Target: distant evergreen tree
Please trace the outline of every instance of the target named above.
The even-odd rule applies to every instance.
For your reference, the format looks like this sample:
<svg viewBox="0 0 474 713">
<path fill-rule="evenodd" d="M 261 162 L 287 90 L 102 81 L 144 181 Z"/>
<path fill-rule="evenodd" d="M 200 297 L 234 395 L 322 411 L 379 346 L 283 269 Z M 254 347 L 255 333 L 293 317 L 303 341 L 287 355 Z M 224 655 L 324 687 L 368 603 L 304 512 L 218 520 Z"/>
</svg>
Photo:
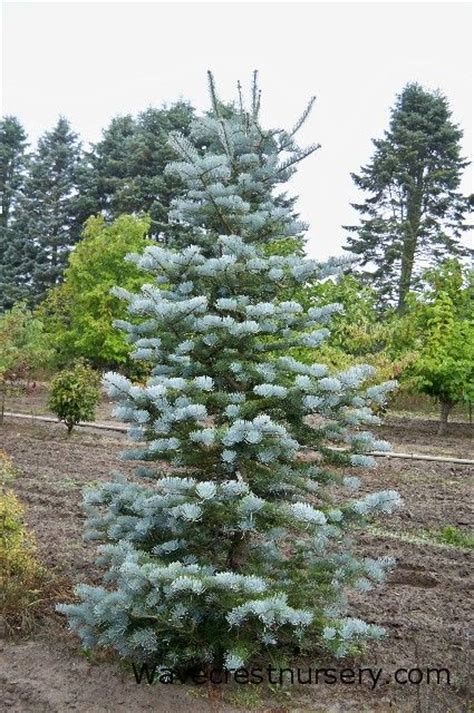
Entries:
<svg viewBox="0 0 474 713">
<path fill-rule="evenodd" d="M 137 445 L 123 456 L 143 462 L 138 474 L 149 480 L 144 483 L 122 478 L 87 492 L 89 537 L 101 541 L 101 564 L 109 567 L 102 586 L 78 586 L 78 602 L 59 607 L 87 647 L 106 645 L 133 662 L 149 661 L 181 671 L 194 667 L 236 669 L 256 658 L 291 658 L 296 644 L 307 654 L 320 645 L 341 656 L 353 653 L 364 639 L 382 635 L 380 627 L 347 616 L 344 591 L 349 584 L 365 589 L 382 580 L 390 559 L 357 558 L 350 550 L 350 533 L 376 512 L 389 513 L 400 501 L 396 492 L 386 491 L 353 497 L 359 479 L 347 476 L 356 468 L 375 465 L 367 450 L 388 448 L 363 428 L 377 421 L 370 408 L 383 401 L 393 382 L 366 388 L 373 369 L 360 365 L 332 375 L 323 363 L 303 364 L 293 357 L 291 349 L 309 345 L 316 350 L 329 333 L 326 327 L 339 304 L 306 309 L 292 297 L 309 278 L 324 277 L 336 269 L 338 261 L 323 265 L 299 256 L 304 227 L 278 199 L 278 189 L 288 181 L 299 162 L 317 148 L 299 149 L 294 138 L 310 107 L 291 132 L 262 130 L 259 119 L 260 96 L 254 80 L 251 105 L 226 118 L 221 115 L 212 80 L 213 115 L 193 124 L 190 138 L 175 133 L 170 140 L 180 159 L 166 169 L 185 183 L 185 194 L 172 202 L 171 214 L 192 229 L 193 242 L 184 246 L 180 236 L 171 235 L 167 246 L 153 245 L 128 258 L 151 277 L 138 294 L 118 289 L 132 317 L 119 323 L 133 345 L 133 358 L 154 365 L 146 383 L 135 384 L 116 372 L 106 375 L 108 393 L 119 402 L 114 415 L 130 424 L 129 437 Z M 213 134 L 212 150 L 198 151 L 191 139 Z M 315 451 L 315 459 L 300 457 L 305 446 Z M 338 499 L 327 485 L 340 487 Z"/>
<path fill-rule="evenodd" d="M 466 227 L 464 220 L 468 202 L 459 191 L 462 170 L 468 165 L 461 155 L 460 143 L 462 131 L 452 120 L 447 99 L 438 92 L 432 93 L 415 84 L 408 84 L 397 98 L 391 117 L 389 128 L 383 139 L 374 140 L 375 152 L 369 164 L 352 176 L 358 188 L 369 194 L 362 204 L 352 204 L 361 216 L 361 224 L 345 227 L 351 232 L 345 248 L 357 255 L 361 266 L 374 266 L 373 272 L 367 273 L 377 288 L 382 302 L 396 302 L 399 311 L 404 311 L 407 295 L 415 280 L 429 264 L 437 265 L 447 258 L 465 253 L 459 239 Z"/>
<path fill-rule="evenodd" d="M 133 205 L 124 198 L 125 190 L 130 180 L 129 156 L 130 152 L 130 140 L 136 129 L 136 122 L 131 115 L 113 117 L 108 127 L 104 129 L 102 139 L 84 154 L 83 160 L 79 171 L 82 193 L 88 195 L 92 204 L 91 214 L 103 213 L 107 218 L 112 219 L 124 213 L 133 212 Z"/>
<path fill-rule="evenodd" d="M 17 237 L 6 247 L 5 260 L 10 266 L 12 277 L 12 299 L 24 298 L 31 304 L 36 304 L 43 298 L 49 288 L 59 283 L 71 249 L 80 237 L 82 219 L 77 182 L 77 170 L 80 158 L 80 142 L 65 118 L 61 117 L 56 126 L 41 137 L 36 150 L 32 157 L 21 197 L 18 202 L 12 229 Z"/>
<path fill-rule="evenodd" d="M 6 116 L 0 122 L 0 196 L 1 202 L 0 225 L 6 228 L 10 223 L 16 202 L 25 177 L 27 136 L 23 127 L 16 117 Z"/>
<path fill-rule="evenodd" d="M 132 175 L 136 176 L 134 183 L 143 203 L 142 210 L 151 216 L 151 236 L 165 238 L 164 231 L 169 229 L 169 209 L 172 201 L 183 188 L 181 180 L 165 171 L 166 165 L 176 157 L 169 143 L 169 134 L 176 131 L 187 136 L 194 117 L 194 110 L 189 103 L 179 102 L 173 105 L 159 109 L 150 108 L 137 117 L 137 131 L 132 141 L 131 167 Z"/>
<path fill-rule="evenodd" d="M 162 234 L 164 227 L 168 227 L 168 210 L 171 202 L 182 184 L 174 177 L 164 173 L 165 166 L 176 156 L 167 142 L 170 131 L 179 131 L 187 136 L 195 112 L 189 103 L 178 102 L 168 107 L 150 108 L 135 117 L 128 115 L 114 118 L 108 127 L 104 130 L 102 138 L 87 156 L 86 166 L 81 170 L 83 193 L 91 200 L 90 213 L 102 212 L 108 220 L 113 220 L 123 214 L 149 214 L 151 221 L 151 234 L 156 240 Z"/>
<path fill-rule="evenodd" d="M 7 259 L 7 251 L 10 245 L 15 239 L 15 234 L 11 229 L 15 209 L 25 176 L 27 136 L 25 131 L 19 121 L 14 116 L 6 116 L 0 122 L 0 197 L 1 203 L 0 226 L 0 309 L 9 307 L 13 305 L 11 284 L 14 276 L 12 268 Z"/>
</svg>

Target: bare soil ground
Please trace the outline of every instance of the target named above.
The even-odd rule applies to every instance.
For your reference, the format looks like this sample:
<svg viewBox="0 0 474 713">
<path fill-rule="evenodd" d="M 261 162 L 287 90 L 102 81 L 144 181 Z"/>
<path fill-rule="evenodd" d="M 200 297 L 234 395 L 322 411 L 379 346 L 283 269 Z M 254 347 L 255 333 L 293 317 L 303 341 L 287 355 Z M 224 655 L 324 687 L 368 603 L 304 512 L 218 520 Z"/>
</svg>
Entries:
<svg viewBox="0 0 474 713">
<path fill-rule="evenodd" d="M 436 543 L 429 535 L 449 523 L 466 532 L 472 524 L 472 469 L 465 465 L 380 459 L 378 470 L 361 473 L 365 491 L 394 487 L 404 499 L 404 508 L 361 536 L 356 546 L 360 552 L 374 556 L 390 554 L 397 558 L 397 567 L 386 584 L 366 594 L 351 594 L 352 614 L 386 627 L 388 638 L 370 647 L 360 660 L 298 662 L 302 669 L 329 666 L 337 669 L 366 667 L 383 668 L 382 682 L 372 692 L 370 685 L 320 684 L 293 686 L 272 695 L 264 686 L 227 686 L 222 701 L 209 702 L 201 687 L 136 685 L 131 670 L 104 656 L 84 657 L 77 639 L 67 632 L 63 618 L 54 613 L 54 601 L 46 601 L 43 614 L 34 632 L 24 640 L 0 640 L 0 710 L 18 713 L 62 713 L 66 711 L 93 713 L 156 711 L 232 711 L 237 710 L 338 712 L 355 711 L 438 713 L 468 711 L 468 636 L 470 616 L 471 555 L 468 550 Z M 113 471 L 127 472 L 127 465 L 116 459 L 126 439 L 119 434 L 78 430 L 67 440 L 64 426 L 8 421 L 0 429 L 0 447 L 12 457 L 23 473 L 12 485 L 26 508 L 28 525 L 36 535 L 41 560 L 65 585 L 65 597 L 69 597 L 75 582 L 94 581 L 97 571 L 94 564 L 95 548 L 82 540 L 83 526 L 81 491 L 85 485 L 109 479 Z M 379 431 L 393 443 L 395 450 L 427 451 L 473 458 L 468 424 L 451 424 L 447 436 L 439 439 L 434 422 L 393 419 Z M 449 668 L 450 683 L 397 684 L 388 680 L 398 668 L 418 668 L 425 672 L 427 668 Z M 99 416 L 107 420 L 110 408 L 106 403 Z M 20 404 L 8 405 L 8 409 L 25 411 Z"/>
<path fill-rule="evenodd" d="M 414 397 L 404 394 L 399 397 L 385 418 L 385 425 L 378 430 L 380 437 L 392 441 L 395 450 L 411 453 L 429 453 L 437 455 L 474 459 L 473 427 L 468 422 L 467 408 L 461 406 L 455 407 L 451 415 L 447 433 L 441 440 L 437 436 L 438 415 L 435 403 L 426 397 Z M 38 382 L 26 393 L 9 398 L 6 407 L 6 411 L 31 415 L 33 421 L 35 416 L 55 417 L 47 408 L 48 388 L 46 383 Z M 113 404 L 105 395 L 96 410 L 96 422 L 115 423 L 112 414 Z M 409 412 L 404 409 L 411 406 L 417 411 Z"/>
</svg>

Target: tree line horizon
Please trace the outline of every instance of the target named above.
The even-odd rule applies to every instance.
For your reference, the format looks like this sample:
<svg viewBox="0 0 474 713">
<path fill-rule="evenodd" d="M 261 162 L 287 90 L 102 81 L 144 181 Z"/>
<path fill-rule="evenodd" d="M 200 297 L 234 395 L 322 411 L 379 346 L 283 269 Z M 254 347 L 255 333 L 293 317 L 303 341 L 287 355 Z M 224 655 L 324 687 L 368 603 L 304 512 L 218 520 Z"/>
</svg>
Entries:
<svg viewBox="0 0 474 713">
<path fill-rule="evenodd" d="M 0 122 L 0 309 L 8 309 L 23 299 L 32 307 L 40 303 L 50 289 L 61 282 L 70 254 L 82 237 L 87 218 L 101 214 L 108 223 L 125 214 L 150 217 L 148 236 L 154 241 L 166 243 L 166 234 L 184 228 L 170 224 L 168 213 L 171 201 L 183 191 L 182 181 L 165 173 L 165 166 L 176 156 L 167 139 L 172 131 L 178 131 L 187 136 L 198 114 L 189 101 L 181 99 L 158 108 L 150 107 L 134 116 L 130 114 L 115 116 L 103 130 L 101 139 L 86 148 L 66 117 L 60 116 L 55 126 L 41 135 L 34 150 L 28 153 L 28 137 L 18 118 L 6 115 Z M 428 91 L 412 81 L 397 96 L 391 111 L 389 126 L 382 138 L 372 139 L 374 150 L 369 162 L 350 175 L 363 200 L 351 204 L 359 215 L 359 224 L 342 226 L 347 236 L 343 249 L 355 259 L 351 268 L 364 282 L 374 284 L 381 307 L 396 306 L 399 312 L 405 311 L 408 292 L 418 285 L 422 270 L 441 264 L 445 258 L 466 258 L 470 253 L 460 240 L 468 226 L 465 219 L 473 200 L 460 192 L 461 175 L 469 163 L 461 155 L 462 130 L 452 119 L 447 98 L 438 91 Z M 222 110 L 229 116 L 237 110 L 237 102 L 223 105 Z M 282 197 L 294 206 L 297 197 L 289 198 L 285 193 Z M 313 105 L 313 98 L 304 113 L 305 119 Z"/>
<path fill-rule="evenodd" d="M 98 370 L 113 368 L 136 373 L 128 342 L 113 321 L 125 318 L 124 305 L 111 291 L 116 285 L 133 292 L 142 288 L 145 277 L 124 256 L 152 245 L 188 247 L 196 235 L 180 209 L 188 177 L 167 169 L 181 150 L 169 139 L 178 133 L 200 157 L 209 152 L 209 136 L 199 128 L 219 114 L 224 122 L 244 115 L 241 85 L 235 103 L 219 103 L 200 116 L 187 100 L 111 119 L 100 140 L 86 152 L 65 117 L 39 139 L 35 152 L 27 154 L 27 135 L 16 117 L 5 117 L 0 124 L 0 343 L 2 327 L 7 341 L 14 335 L 17 343 L 3 365 L 3 374 L 19 374 L 25 344 L 35 343 L 43 364 L 49 350 L 55 370 L 84 359 Z M 410 82 L 395 99 L 385 136 L 373 140 L 373 154 L 352 178 L 364 199 L 352 204 L 359 216 L 359 224 L 344 227 L 348 236 L 344 249 L 351 258 L 338 278 L 306 283 L 300 296 L 304 304 L 341 303 L 345 314 L 334 314 L 331 333 L 320 349 L 331 368 L 349 367 L 353 362 L 373 364 L 381 378 L 400 379 L 411 389 L 432 395 L 441 403 L 441 424 L 444 429 L 451 409 L 460 401 L 472 404 L 472 325 L 469 314 L 472 297 L 472 274 L 464 263 L 470 252 L 461 241 L 472 199 L 460 193 L 461 174 L 468 164 L 461 154 L 462 131 L 452 118 L 447 97 Z M 274 241 L 266 249 L 285 254 L 304 254 L 306 224 L 301 221 L 283 175 L 291 176 L 298 162 L 319 149 L 318 143 L 288 155 L 275 185 L 279 189 L 260 213 L 266 228 L 259 239 Z M 286 134 L 288 148 L 314 106 L 312 98 L 291 130 L 258 128 L 262 140 L 274 149 L 279 136 Z M 221 222 L 215 233 L 238 234 L 243 203 L 231 198 L 228 215 L 221 211 Z M 293 234 L 282 233 L 278 215 L 286 212 L 293 217 Z M 259 199 L 256 179 L 245 177 L 250 182 L 245 194 L 252 204 Z M 260 90 L 252 99 L 252 106 L 260 107 Z M 310 363 L 314 350 L 307 349 L 302 356 Z"/>
</svg>

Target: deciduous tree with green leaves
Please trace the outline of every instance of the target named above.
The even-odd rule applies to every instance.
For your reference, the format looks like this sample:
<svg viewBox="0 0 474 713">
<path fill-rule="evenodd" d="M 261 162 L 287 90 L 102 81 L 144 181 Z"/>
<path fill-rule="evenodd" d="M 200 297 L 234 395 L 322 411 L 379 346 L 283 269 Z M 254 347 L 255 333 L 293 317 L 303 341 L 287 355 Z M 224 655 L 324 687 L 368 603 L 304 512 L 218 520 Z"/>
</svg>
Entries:
<svg viewBox="0 0 474 713">
<path fill-rule="evenodd" d="M 419 355 L 409 371 L 418 390 L 437 399 L 440 405 L 440 415 L 439 434 L 445 434 L 449 415 L 454 405 L 461 402 L 474 403 L 474 324 L 472 318 L 472 307 L 474 295 L 473 272 L 466 270 L 457 260 L 448 260 L 440 268 L 427 271 L 424 276 L 427 286 L 425 293 L 413 299 L 412 312 L 412 319 L 416 320 L 419 348 Z"/>
<path fill-rule="evenodd" d="M 113 326 L 114 319 L 124 318 L 125 311 L 122 301 L 111 293 L 111 288 L 118 285 L 131 290 L 139 289 L 145 280 L 136 266 L 123 260 L 127 253 L 143 250 L 149 242 L 146 237 L 150 226 L 149 219 L 123 215 L 108 226 L 102 216 L 91 217 L 86 223 L 81 240 L 72 254 L 64 274 L 64 282 L 49 293 L 39 310 L 54 349 L 57 364 L 63 366 L 73 360 L 83 357 L 97 369 L 114 368 L 129 364 L 129 348 L 123 334 Z"/>
<path fill-rule="evenodd" d="M 341 311 L 333 316 L 330 335 L 318 349 L 318 358 L 322 358 L 334 370 L 351 367 L 354 363 L 369 364 L 375 367 L 374 383 L 381 379 L 399 379 L 414 358 L 414 333 L 410 321 L 399 315 L 393 309 L 384 311 L 383 320 L 377 306 L 377 294 L 375 289 L 347 270 L 343 274 L 327 280 L 307 284 L 302 288 L 298 299 L 308 307 L 321 307 L 329 303 L 339 303 L 342 307 Z M 314 359 L 314 350 L 306 347 L 297 349 L 293 355 L 308 363 Z"/>
<path fill-rule="evenodd" d="M 0 423 L 2 423 L 7 397 L 27 389 L 37 370 L 47 367 L 51 357 L 51 353 L 41 320 L 36 317 L 24 304 L 17 304 L 11 309 L 0 315 Z"/>
<path fill-rule="evenodd" d="M 95 410 L 101 396 L 100 381 L 100 375 L 84 362 L 80 360 L 57 374 L 50 383 L 48 406 L 60 421 L 64 422 L 67 428 L 68 435 L 70 435 L 75 425 L 82 421 L 93 421 L 95 417 Z"/>
</svg>

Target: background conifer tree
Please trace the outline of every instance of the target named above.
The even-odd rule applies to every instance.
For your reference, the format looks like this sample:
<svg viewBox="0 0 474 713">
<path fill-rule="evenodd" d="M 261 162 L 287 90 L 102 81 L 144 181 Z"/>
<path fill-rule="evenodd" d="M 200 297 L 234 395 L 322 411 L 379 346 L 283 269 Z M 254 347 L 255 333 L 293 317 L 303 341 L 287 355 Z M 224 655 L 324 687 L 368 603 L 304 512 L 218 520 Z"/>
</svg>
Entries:
<svg viewBox="0 0 474 713">
<path fill-rule="evenodd" d="M 23 183 L 25 174 L 27 137 L 24 129 L 16 117 L 6 116 L 0 122 L 0 190 L 1 202 L 0 225 L 6 228 L 10 223 L 18 196 L 19 191 Z"/>
<path fill-rule="evenodd" d="M 12 223 L 19 196 L 25 177 L 27 136 L 22 126 L 16 117 L 6 116 L 0 122 L 0 189 L 1 203 L 0 226 L 0 308 L 12 305 L 15 300 L 15 290 L 12 284 L 12 267 L 6 258 L 9 245 L 14 242 L 17 236 L 12 229 Z"/>
<path fill-rule="evenodd" d="M 408 292 L 414 285 L 416 279 L 427 266 L 440 264 L 444 259 L 466 253 L 459 239 L 466 228 L 465 216 L 469 203 L 459 190 L 462 171 L 468 164 L 461 156 L 462 130 L 451 120 L 451 112 L 446 98 L 438 92 L 430 93 L 417 84 L 408 84 L 398 97 L 391 113 L 390 126 L 383 139 L 374 140 L 375 152 L 369 164 L 352 176 L 356 186 L 367 194 L 363 203 L 352 205 L 361 215 L 360 225 L 345 226 L 350 232 L 346 248 L 359 257 L 360 265 L 375 268 L 367 274 L 377 288 L 383 303 L 395 302 L 400 312 L 404 310 Z"/>
<path fill-rule="evenodd" d="M 375 464 L 365 452 L 389 447 L 363 429 L 377 421 L 370 407 L 381 402 L 394 383 L 363 387 L 373 370 L 360 365 L 332 375 L 323 363 L 303 364 L 292 356 L 292 349 L 303 345 L 317 348 L 328 334 L 327 325 L 339 304 L 307 309 L 291 298 L 308 279 L 331 274 L 338 262 L 322 265 L 288 250 L 288 240 L 301 245 L 304 227 L 277 194 L 302 159 L 318 147 L 298 148 L 294 136 L 307 115 L 312 102 L 292 131 L 263 131 L 259 121 L 260 97 L 255 77 L 248 111 L 244 106 L 227 120 L 223 115 L 210 77 L 213 114 L 192 124 L 189 139 L 177 133 L 170 141 L 181 158 L 166 169 L 186 183 L 186 194 L 172 203 L 172 214 L 193 230 L 193 244 L 181 245 L 179 235 L 166 246 L 152 246 L 129 258 L 151 277 L 138 294 L 116 290 L 126 300 L 132 320 L 118 324 L 129 336 L 135 358 L 154 364 L 146 384 L 134 384 L 119 373 L 106 375 L 107 392 L 119 402 L 114 415 L 130 424 L 129 435 L 136 445 L 123 456 L 143 462 L 137 472 L 147 479 L 142 485 L 122 478 L 87 493 L 89 536 L 101 542 L 101 563 L 109 567 L 103 586 L 78 586 L 79 603 L 59 606 L 87 646 L 111 646 L 125 659 L 152 660 L 165 667 L 240 667 L 257 655 L 272 657 L 290 655 L 297 643 L 306 652 L 321 644 L 339 655 L 348 654 L 366 637 L 382 635 L 381 628 L 347 616 L 344 591 L 349 583 L 364 589 L 381 580 L 390 559 L 356 558 L 350 550 L 348 534 L 377 511 L 388 513 L 400 500 L 392 490 L 359 497 L 351 493 L 359 484 L 352 471 Z M 193 141 L 204 134 L 213 136 L 212 150 L 198 151 Z M 328 493 L 327 484 L 341 486 L 337 504 Z M 305 446 L 314 450 L 315 459 L 301 458 Z M 286 239 L 285 255 L 274 248 Z"/>
<path fill-rule="evenodd" d="M 80 144 L 66 119 L 61 117 L 56 126 L 41 137 L 31 160 L 22 195 L 18 202 L 12 229 L 16 238 L 6 247 L 5 260 L 10 266 L 16 298 L 24 298 L 31 304 L 36 304 L 42 299 L 48 290 L 59 282 L 70 251 L 79 238 L 82 224 L 81 203 L 77 187 L 77 169 L 80 158 Z"/>
<path fill-rule="evenodd" d="M 100 212 L 109 220 L 114 220 L 124 213 L 131 214 L 147 213 L 151 217 L 150 235 L 158 240 L 166 225 L 169 234 L 168 215 L 170 203 L 182 186 L 174 177 L 165 174 L 165 167 L 175 156 L 168 142 L 169 132 L 177 130 L 186 135 L 195 112 L 189 103 L 181 101 L 169 106 L 147 109 L 135 118 L 129 115 L 114 118 L 104 132 L 101 140 L 92 147 L 81 170 L 82 193 L 90 200 L 89 210 L 90 214 Z"/>
</svg>

